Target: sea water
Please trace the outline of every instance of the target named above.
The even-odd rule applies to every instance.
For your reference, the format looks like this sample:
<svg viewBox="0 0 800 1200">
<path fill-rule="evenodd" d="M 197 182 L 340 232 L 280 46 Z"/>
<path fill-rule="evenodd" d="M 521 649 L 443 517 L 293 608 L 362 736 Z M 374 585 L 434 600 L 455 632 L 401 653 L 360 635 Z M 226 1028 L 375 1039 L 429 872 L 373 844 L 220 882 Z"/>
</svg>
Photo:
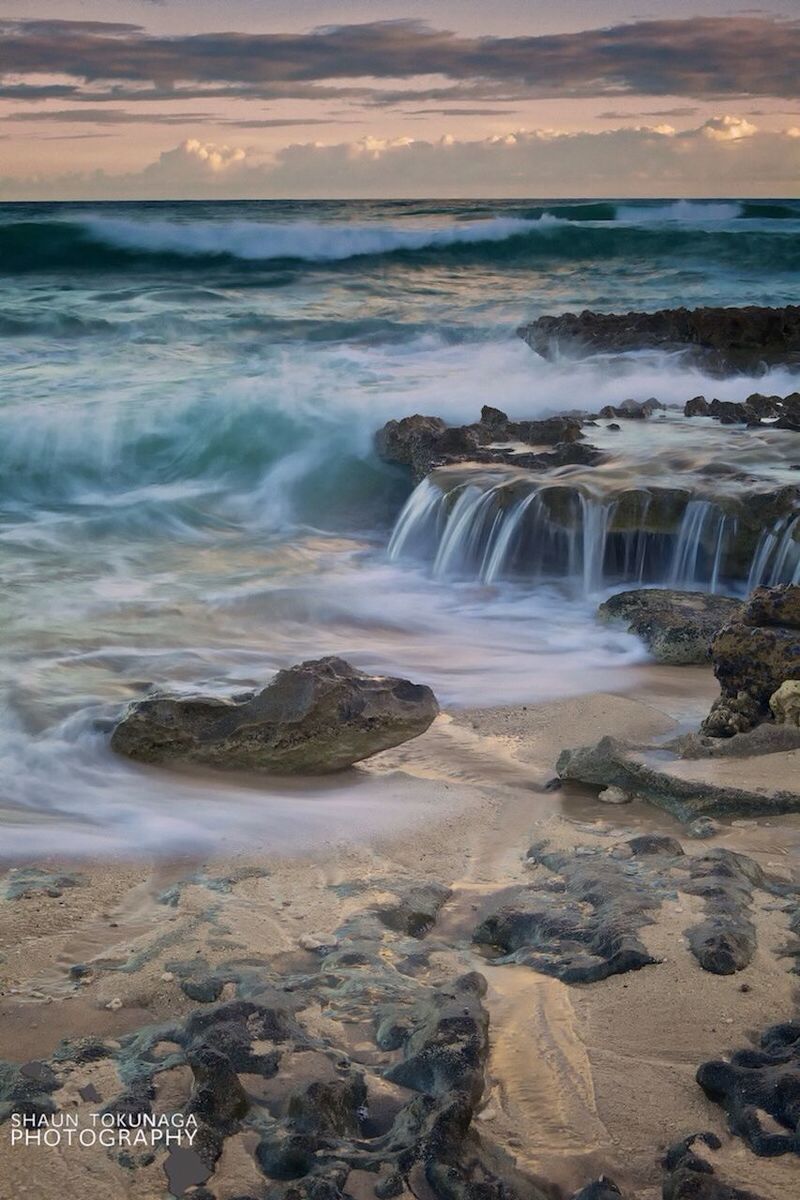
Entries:
<svg viewBox="0 0 800 1200">
<path fill-rule="evenodd" d="M 680 404 L 698 392 L 738 401 L 753 390 L 786 393 L 797 385 L 784 369 L 756 379 L 714 380 L 662 353 L 546 363 L 518 339 L 516 327 L 542 314 L 591 307 L 614 311 L 703 304 L 781 304 L 796 301 L 800 250 L 800 204 L 789 202 L 480 202 L 16 204 L 0 206 L 0 612 L 0 850 L 7 854 L 216 846 L 220 836 L 269 837 L 278 824 L 315 829 L 321 806 L 303 807 L 296 789 L 201 782 L 132 765 L 110 753 L 107 734 L 125 704 L 156 686 L 227 694 L 264 685 L 278 668 L 322 654 L 338 653 L 360 667 L 428 682 L 447 706 L 531 701 L 619 684 L 644 653 L 636 639 L 594 623 L 595 588 L 565 589 L 559 579 L 505 580 L 497 570 L 465 579 L 421 559 L 387 554 L 394 525 L 411 489 L 408 478 L 373 454 L 373 434 L 387 419 L 418 412 L 471 422 L 487 402 L 519 419 L 649 397 Z M 369 790 L 345 779 L 334 787 L 330 835 L 350 804 L 369 810 Z"/>
</svg>

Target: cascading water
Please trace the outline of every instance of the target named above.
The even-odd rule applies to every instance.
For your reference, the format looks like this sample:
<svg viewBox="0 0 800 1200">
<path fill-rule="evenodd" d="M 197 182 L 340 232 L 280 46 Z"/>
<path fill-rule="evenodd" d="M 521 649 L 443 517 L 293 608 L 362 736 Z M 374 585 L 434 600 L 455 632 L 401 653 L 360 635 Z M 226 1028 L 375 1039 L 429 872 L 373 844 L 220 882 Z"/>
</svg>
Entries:
<svg viewBox="0 0 800 1200">
<path fill-rule="evenodd" d="M 391 560 L 413 558 L 430 561 L 435 578 L 477 579 L 490 584 L 504 579 L 530 581 L 563 579 L 588 596 L 607 586 L 657 584 L 713 591 L 800 581 L 800 514 L 792 514 L 758 536 L 717 500 L 693 498 L 686 494 L 637 492 L 598 497 L 573 487 L 538 486 L 525 491 L 517 478 L 483 485 L 479 479 L 462 480 L 448 488 L 428 478 L 417 487 L 399 516 L 387 550 Z"/>
</svg>

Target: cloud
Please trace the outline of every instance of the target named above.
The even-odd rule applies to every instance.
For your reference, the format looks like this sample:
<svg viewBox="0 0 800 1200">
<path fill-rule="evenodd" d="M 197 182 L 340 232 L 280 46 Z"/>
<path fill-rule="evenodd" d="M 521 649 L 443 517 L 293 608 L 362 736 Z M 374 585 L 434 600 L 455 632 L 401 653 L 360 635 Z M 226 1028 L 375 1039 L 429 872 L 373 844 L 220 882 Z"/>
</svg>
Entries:
<svg viewBox="0 0 800 1200">
<path fill-rule="evenodd" d="M 624 120 L 658 118 L 677 118 L 694 116 L 698 111 L 697 106 L 686 105 L 678 106 L 667 109 L 642 111 L 629 113 L 614 110 L 597 113 L 597 120 Z"/>
<path fill-rule="evenodd" d="M 274 128 L 325 125 L 333 122 L 327 118 L 280 118 L 243 120 L 225 119 L 218 121 L 210 113 L 188 112 L 133 112 L 117 109 L 76 108 L 59 110 L 20 110 L 7 115 L 4 120 L 11 122 L 34 123 L 87 123 L 109 125 L 144 124 L 149 125 L 196 125 L 200 122 L 229 125 L 241 128 Z"/>
<path fill-rule="evenodd" d="M 436 140 L 366 138 L 332 144 L 313 141 L 287 145 L 268 161 L 244 148 L 187 139 L 138 173 L 116 176 L 99 172 L 33 180 L 0 180 L 0 197 L 5 199 L 50 198 L 221 198 L 322 197 L 534 197 L 566 195 L 598 196 L 797 195 L 800 176 L 800 131 L 796 127 L 781 133 L 759 131 L 741 118 L 725 114 L 679 134 L 669 126 L 625 128 L 601 132 L 566 133 L 555 130 L 518 130 L 487 138 L 467 140 L 449 136 Z"/>
<path fill-rule="evenodd" d="M 758 128 L 743 118 L 726 115 L 719 118 L 712 118 L 705 122 L 701 129 L 703 135 L 715 141 L 735 141 L 754 136 Z"/>
<path fill-rule="evenodd" d="M 442 78 L 455 85 L 469 83 L 489 96 L 501 84 L 538 97 L 646 95 L 683 95 L 699 98 L 742 96 L 797 97 L 800 74 L 800 21 L 741 15 L 730 17 L 638 21 L 604 28 L 540 36 L 472 37 L 434 28 L 416 21 L 401 20 L 326 27 L 306 34 L 246 34 L 227 32 L 169 36 L 149 35 L 143 27 L 127 23 L 57 20 L 6 20 L 0 23 L 0 72 L 22 77 L 49 73 L 79 81 L 83 85 L 145 84 L 160 90 L 180 89 L 182 97 L 203 86 L 233 87 L 239 95 L 264 93 L 264 89 L 283 86 L 285 95 L 300 95 L 311 85 L 336 81 Z"/>
</svg>

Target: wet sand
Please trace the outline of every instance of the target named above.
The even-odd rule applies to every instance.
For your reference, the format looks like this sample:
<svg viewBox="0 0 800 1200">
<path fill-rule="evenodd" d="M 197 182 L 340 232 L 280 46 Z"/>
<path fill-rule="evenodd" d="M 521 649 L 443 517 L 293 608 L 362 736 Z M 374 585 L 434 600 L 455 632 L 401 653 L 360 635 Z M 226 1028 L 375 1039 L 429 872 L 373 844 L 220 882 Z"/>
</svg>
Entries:
<svg viewBox="0 0 800 1200">
<path fill-rule="evenodd" d="M 47 1058 L 63 1039 L 90 1035 L 108 1039 L 191 1012 L 197 1005 L 183 993 L 175 963 L 203 959 L 209 966 L 244 957 L 277 972 L 303 963 L 302 935 L 331 936 L 356 914 L 387 899 L 401 885 L 435 880 L 453 891 L 426 940 L 431 980 L 478 969 L 487 978 L 491 1045 L 488 1079 L 478 1123 L 524 1169 L 555 1182 L 568 1194 L 603 1172 L 637 1200 L 657 1200 L 661 1193 L 660 1153 L 680 1137 L 708 1128 L 723 1140 L 714 1158 L 719 1176 L 768 1200 L 794 1200 L 798 1177 L 796 1158 L 759 1159 L 727 1132 L 723 1111 L 707 1100 L 693 1078 L 699 1063 L 749 1044 L 752 1033 L 795 1014 L 797 982 L 780 950 L 788 939 L 787 918 L 777 905 L 753 904 L 758 947 L 753 963 L 732 977 L 706 974 L 688 951 L 683 931 L 704 911 L 700 899 L 687 895 L 667 900 L 641 937 L 658 964 L 594 983 L 570 986 L 520 964 L 493 965 L 470 940 L 476 921 L 502 890 L 531 880 L 526 848 L 546 838 L 554 847 L 607 846 L 644 831 L 679 836 L 689 854 L 717 846 L 747 853 L 774 873 L 788 877 L 800 851 L 800 815 L 723 823 L 717 838 L 693 844 L 670 815 L 637 801 L 619 808 L 600 804 L 589 788 L 546 789 L 559 750 L 610 734 L 634 740 L 666 738 L 695 725 L 716 691 L 709 670 L 641 667 L 626 694 L 599 693 L 546 704 L 445 712 L 423 738 L 370 760 L 359 772 L 379 803 L 383 788 L 409 798 L 409 818 L 367 840 L 344 828 L 341 839 L 289 857 L 260 852 L 219 859 L 105 863 L 44 861 L 13 865 L 0 883 L 2 893 L 25 866 L 76 881 L 0 902 L 0 1058 L 16 1063 Z M 108 1200 L 148 1200 L 166 1195 L 162 1156 L 132 1173 L 103 1150 L 57 1151 L 10 1148 L 6 1127 L 0 1126 L 0 1177 L 10 1196 L 60 1200 L 96 1195 Z M 214 1196 L 228 1200 L 261 1186 L 243 1136 L 229 1139 L 213 1180 Z M 58 1101 L 86 1108 L 78 1090 L 91 1082 L 106 1099 L 121 1088 L 109 1059 L 86 1064 L 67 1081 Z M 183 1102 L 191 1080 L 187 1067 L 161 1075 L 162 1104 Z M 76 963 L 87 969 L 80 980 L 69 975 Z M 325 1013 L 310 1016 L 324 1028 Z"/>
</svg>

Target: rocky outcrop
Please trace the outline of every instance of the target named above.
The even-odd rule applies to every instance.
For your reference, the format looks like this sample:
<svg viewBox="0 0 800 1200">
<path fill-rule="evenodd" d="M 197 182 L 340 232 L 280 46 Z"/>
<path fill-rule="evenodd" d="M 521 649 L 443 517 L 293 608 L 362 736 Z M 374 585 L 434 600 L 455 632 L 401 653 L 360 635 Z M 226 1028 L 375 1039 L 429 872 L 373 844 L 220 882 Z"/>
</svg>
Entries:
<svg viewBox="0 0 800 1200">
<path fill-rule="evenodd" d="M 281 671 L 264 690 L 233 699 L 160 693 L 131 704 L 112 734 L 111 745 L 116 752 L 146 764 L 197 763 L 211 767 L 285 774 L 318 774 L 342 770 L 367 757 L 420 735 L 430 726 L 439 709 L 431 688 L 401 679 L 367 675 L 338 658 L 322 658 Z"/>
<path fill-rule="evenodd" d="M 0 1061 L 0 1120 L 71 1111 L 89 1054 L 108 1065 L 99 1086 L 124 1090 L 96 1098 L 106 1112 L 124 1113 L 136 1129 L 165 1105 L 197 1123 L 192 1143 L 173 1150 L 161 1163 L 175 1195 L 268 1196 L 273 1200 L 339 1200 L 359 1194 L 385 1200 L 403 1195 L 451 1200 L 559 1200 L 561 1189 L 523 1172 L 493 1138 L 490 1126 L 478 1119 L 488 1091 L 489 1025 L 485 979 L 475 971 L 458 974 L 433 973 L 401 956 L 402 940 L 384 929 L 376 942 L 374 916 L 356 913 L 337 934 L 338 947 L 320 951 L 317 962 L 284 974 L 257 958 L 231 963 L 234 998 L 142 1027 L 119 1041 L 64 1042 L 50 1061 L 19 1067 Z M 126 1162 L 133 1190 L 153 1191 L 138 1172 L 154 1158 L 130 1154 Z M 188 1186 L 208 1182 L 201 1191 Z"/>
<path fill-rule="evenodd" d="M 727 425 L 742 424 L 753 427 L 767 422 L 778 428 L 793 431 L 800 430 L 800 393 L 795 392 L 783 397 L 778 395 L 768 396 L 754 392 L 742 402 L 719 401 L 716 397 L 709 402 L 701 395 L 693 398 L 684 405 L 684 415 L 688 417 L 703 416 L 712 417 Z"/>
<path fill-rule="evenodd" d="M 620 314 L 587 311 L 542 317 L 518 330 L 520 335 L 538 353 L 546 357 L 559 353 L 627 352 L 654 348 L 687 353 L 693 360 L 702 362 L 706 369 L 722 373 L 753 372 L 775 363 L 792 363 L 800 361 L 800 305 L 775 308 L 750 306 L 741 308 L 666 309 L 651 313 L 636 311 Z"/>
<path fill-rule="evenodd" d="M 800 623 L 791 624 L 783 622 L 797 622 L 797 611 L 800 606 L 800 585 L 788 585 L 780 588 L 759 588 L 753 594 L 740 619 L 723 627 L 712 641 L 711 653 L 715 674 L 720 683 L 721 693 L 702 726 L 702 733 L 713 736 L 731 736 L 750 729 L 760 721 L 770 717 L 770 700 L 785 681 L 800 678 Z"/>
<path fill-rule="evenodd" d="M 800 777 L 789 786 L 765 787 L 763 758 L 757 756 L 745 769 L 740 766 L 741 776 L 734 782 L 719 781 L 704 771 L 701 762 L 695 771 L 685 770 L 686 762 L 661 746 L 632 746 L 611 737 L 604 737 L 596 744 L 562 751 L 555 768 L 562 779 L 573 780 L 603 788 L 616 787 L 654 803 L 687 822 L 701 816 L 744 815 L 800 811 Z"/>
<path fill-rule="evenodd" d="M 384 461 L 410 469 L 415 482 L 420 482 L 433 468 L 469 462 L 507 464 L 535 470 L 573 464 L 591 465 L 600 459 L 600 452 L 586 444 L 578 444 L 583 437 L 580 420 L 567 416 L 556 416 L 539 420 L 512 421 L 499 409 L 483 406 L 480 421 L 470 425 L 448 427 L 441 418 L 417 415 L 387 422 L 375 436 L 376 451 Z M 555 449 L 543 452 L 541 448 L 551 446 Z"/>
<path fill-rule="evenodd" d="M 712 639 L 725 624 L 735 619 L 741 612 L 741 602 L 725 597 L 702 592 L 683 592 L 670 589 L 639 589 L 620 593 L 601 604 L 598 613 L 601 619 L 624 622 L 628 629 L 644 641 L 656 661 L 674 665 L 703 663 L 709 660 Z"/>
</svg>

